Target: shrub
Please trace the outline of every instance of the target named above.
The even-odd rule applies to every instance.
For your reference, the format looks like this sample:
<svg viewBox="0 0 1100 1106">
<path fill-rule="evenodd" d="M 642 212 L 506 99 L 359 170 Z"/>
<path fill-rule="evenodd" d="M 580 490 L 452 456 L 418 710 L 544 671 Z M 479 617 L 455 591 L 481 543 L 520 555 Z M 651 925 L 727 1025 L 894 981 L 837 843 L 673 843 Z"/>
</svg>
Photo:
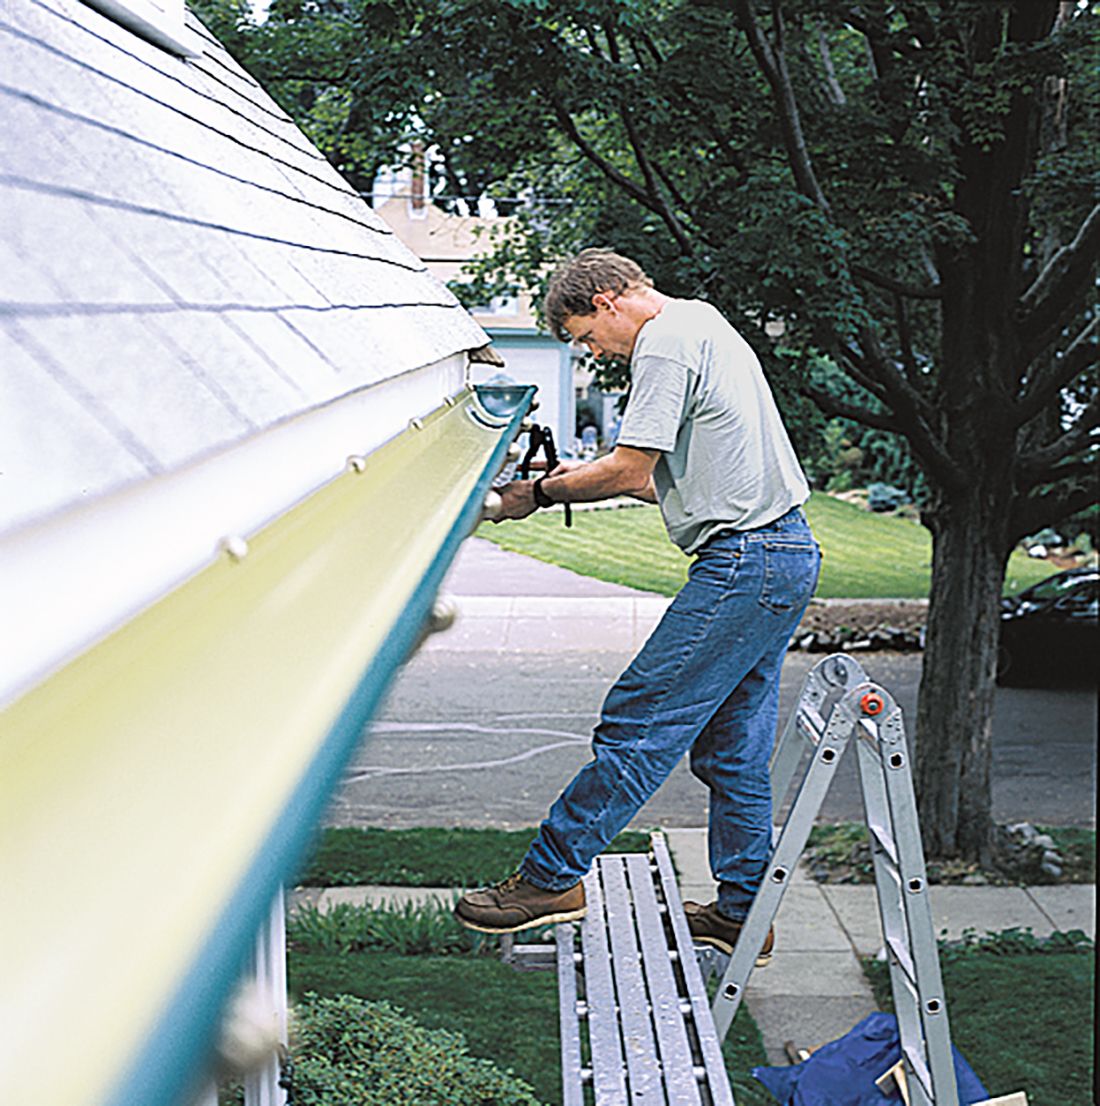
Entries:
<svg viewBox="0 0 1100 1106">
<path fill-rule="evenodd" d="M 308 993 L 296 1010 L 295 1039 L 291 1049 L 290 1096 L 292 1106 L 540 1106 L 529 1086 L 510 1072 L 503 1072 L 489 1061 L 469 1056 L 462 1036 L 445 1030 L 425 1028 L 384 1002 L 369 1002 L 347 995 L 326 999 Z"/>
<path fill-rule="evenodd" d="M 449 905 L 432 900 L 418 904 L 363 906 L 340 903 L 323 910 L 309 904 L 299 906 L 290 917 L 287 928 L 288 938 L 293 947 L 320 952 L 352 953 L 370 949 L 389 949 L 405 955 L 427 955 L 468 954 L 482 952 L 488 943 L 484 937 L 461 926 L 454 917 Z"/>
</svg>

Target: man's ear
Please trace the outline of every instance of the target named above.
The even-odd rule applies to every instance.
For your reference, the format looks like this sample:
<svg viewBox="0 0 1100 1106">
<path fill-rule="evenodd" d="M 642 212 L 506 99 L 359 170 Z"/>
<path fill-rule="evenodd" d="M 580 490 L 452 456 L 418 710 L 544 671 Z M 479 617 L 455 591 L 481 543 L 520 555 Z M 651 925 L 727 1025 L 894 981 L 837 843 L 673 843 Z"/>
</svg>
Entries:
<svg viewBox="0 0 1100 1106">
<path fill-rule="evenodd" d="M 592 302 L 597 313 L 601 310 L 610 310 L 614 301 L 614 297 L 607 293 L 602 292 L 592 295 Z"/>
</svg>

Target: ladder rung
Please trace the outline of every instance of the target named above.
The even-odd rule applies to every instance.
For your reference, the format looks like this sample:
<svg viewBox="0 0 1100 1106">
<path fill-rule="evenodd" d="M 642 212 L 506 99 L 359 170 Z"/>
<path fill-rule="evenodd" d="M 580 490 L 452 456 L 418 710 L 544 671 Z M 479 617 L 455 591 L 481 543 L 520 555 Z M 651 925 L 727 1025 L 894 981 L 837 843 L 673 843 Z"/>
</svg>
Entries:
<svg viewBox="0 0 1100 1106">
<path fill-rule="evenodd" d="M 894 934 L 888 934 L 885 941 L 907 977 L 907 981 L 914 987 L 913 996 L 915 1002 L 918 997 L 915 988 L 915 975 L 913 963 L 908 949 L 902 939 Z"/>
<path fill-rule="evenodd" d="M 883 856 L 881 860 L 879 871 L 892 880 L 896 891 L 900 894 L 902 884 L 901 873 L 896 863 L 892 862 L 888 856 Z"/>
<path fill-rule="evenodd" d="M 927 1064 L 919 1051 L 910 1047 L 904 1049 L 907 1062 L 911 1066 L 912 1072 L 921 1085 L 928 1100 L 933 1101 L 931 1077 Z"/>
<path fill-rule="evenodd" d="M 820 743 L 826 727 L 825 721 L 815 707 L 808 703 L 803 703 L 798 707 L 797 720 L 800 729 L 803 733 L 815 746 Z"/>
<path fill-rule="evenodd" d="M 872 823 L 868 823 L 868 829 L 873 840 L 896 867 L 898 861 L 896 845 L 892 837 L 882 826 Z"/>
</svg>

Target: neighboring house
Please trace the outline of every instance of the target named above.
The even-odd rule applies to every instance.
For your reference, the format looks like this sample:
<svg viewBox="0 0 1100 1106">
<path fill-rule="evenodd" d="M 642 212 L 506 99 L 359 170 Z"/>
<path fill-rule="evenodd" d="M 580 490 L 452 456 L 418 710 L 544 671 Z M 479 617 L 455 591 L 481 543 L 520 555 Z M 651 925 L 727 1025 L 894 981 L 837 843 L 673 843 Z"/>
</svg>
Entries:
<svg viewBox="0 0 1100 1106">
<path fill-rule="evenodd" d="M 493 348 L 505 358 L 505 372 L 519 382 L 537 385 L 539 406 L 535 420 L 552 427 L 562 452 L 571 451 L 575 434 L 574 355 L 569 346 L 557 341 L 537 324 L 530 295 L 524 293 L 471 309 L 471 314 L 492 338 Z M 504 228 L 506 219 L 446 213 L 429 201 L 422 172 L 400 172 L 391 183 L 397 194 L 375 201 L 375 209 L 408 248 L 426 263 L 430 272 L 444 283 L 463 279 L 463 267 L 472 260 L 491 251 L 493 233 Z M 484 364 L 475 371 L 475 381 L 485 380 L 498 370 Z"/>
<path fill-rule="evenodd" d="M 527 400 L 508 395 L 489 411 L 467 387 L 471 361 L 488 340 L 482 329 L 178 0 L 4 0 L 0 18 L 0 857 L 5 901 L 0 960 L 0 1085 L 11 1103 L 181 1106 L 200 1088 L 224 1000 L 283 881 L 289 879 L 391 675 L 416 644 L 451 556 L 476 522 Z"/>
</svg>

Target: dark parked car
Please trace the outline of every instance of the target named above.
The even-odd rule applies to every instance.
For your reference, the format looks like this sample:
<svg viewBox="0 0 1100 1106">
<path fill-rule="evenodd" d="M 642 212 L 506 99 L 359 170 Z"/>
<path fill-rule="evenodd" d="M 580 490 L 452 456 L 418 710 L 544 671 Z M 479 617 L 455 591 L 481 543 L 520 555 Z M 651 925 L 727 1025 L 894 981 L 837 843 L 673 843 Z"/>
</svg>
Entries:
<svg viewBox="0 0 1100 1106">
<path fill-rule="evenodd" d="M 886 512 L 895 510 L 904 504 L 911 502 L 911 497 L 904 489 L 881 483 L 871 483 L 868 488 L 868 508 L 873 512 Z"/>
<path fill-rule="evenodd" d="M 1058 573 L 1015 595 L 1002 600 L 1001 631 L 997 678 L 1001 685 L 1018 686 L 1041 683 L 1073 683 L 1096 680 L 1100 667 L 1100 571 L 1096 568 L 1077 568 Z"/>
</svg>

